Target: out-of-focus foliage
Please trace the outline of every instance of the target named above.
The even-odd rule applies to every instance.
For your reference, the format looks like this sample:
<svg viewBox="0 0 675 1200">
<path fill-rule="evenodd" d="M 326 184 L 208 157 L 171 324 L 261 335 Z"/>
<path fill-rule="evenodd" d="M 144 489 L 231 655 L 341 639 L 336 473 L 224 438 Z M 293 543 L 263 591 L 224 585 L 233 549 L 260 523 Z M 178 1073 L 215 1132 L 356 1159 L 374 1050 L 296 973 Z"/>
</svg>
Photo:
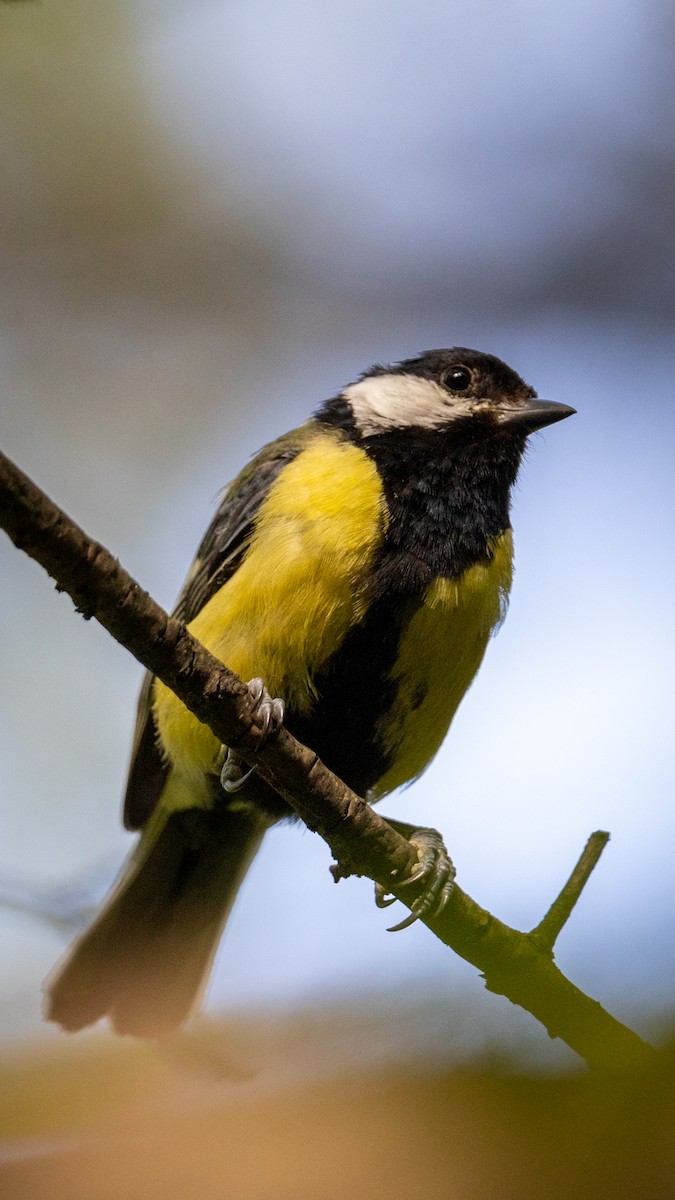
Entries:
<svg viewBox="0 0 675 1200">
<path fill-rule="evenodd" d="M 313 1078 L 288 1077 L 288 1068 L 316 1033 L 311 1018 L 278 1025 L 271 1039 L 268 1025 L 216 1026 L 198 1055 L 183 1043 L 169 1052 L 145 1046 L 86 1040 L 86 1053 L 69 1043 L 12 1058 L 0 1071 L 0 1186 L 12 1200 L 117 1200 L 123 1195 L 161 1200 L 220 1200 L 224 1194 L 243 1200 L 295 1200 L 300 1197 L 335 1200 L 347 1194 L 377 1198 L 416 1194 L 434 1200 L 473 1200 L 480 1195 L 495 1200 L 565 1200 L 572 1195 L 582 1200 L 611 1195 L 616 1200 L 662 1200 L 670 1194 L 675 1167 L 673 1061 L 669 1055 L 655 1072 L 631 1077 L 529 1076 L 489 1063 L 447 1073 L 395 1066 L 364 1069 L 349 1063 Z M 256 1058 L 256 1032 L 266 1052 L 276 1044 L 277 1070 L 247 1079 L 242 1063 Z M 229 1055 L 236 1084 L 222 1081 L 229 1068 L 221 1060 Z"/>
</svg>

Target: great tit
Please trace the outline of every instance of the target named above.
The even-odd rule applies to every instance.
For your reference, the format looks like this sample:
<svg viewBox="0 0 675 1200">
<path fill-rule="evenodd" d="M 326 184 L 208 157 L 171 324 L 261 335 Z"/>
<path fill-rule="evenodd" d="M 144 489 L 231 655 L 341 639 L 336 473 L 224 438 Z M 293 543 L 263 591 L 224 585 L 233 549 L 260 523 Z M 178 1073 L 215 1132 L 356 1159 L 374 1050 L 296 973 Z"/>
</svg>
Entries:
<svg viewBox="0 0 675 1200">
<path fill-rule="evenodd" d="M 505 612 L 512 572 L 510 497 L 528 435 L 575 412 L 567 405 L 541 400 L 508 365 L 493 356 L 463 347 L 430 351 L 392 365 L 376 365 L 323 404 L 306 423 L 263 448 L 227 489 L 193 563 L 175 610 L 204 645 L 244 679 L 262 677 L 270 694 L 284 698 L 286 726 L 355 791 L 372 802 L 419 777 L 434 756 Z M 142 689 L 125 804 L 125 825 L 142 832 L 137 846 L 100 915 L 76 943 L 48 986 L 47 1016 L 72 1031 L 107 1015 L 118 1032 L 160 1037 L 177 1028 L 195 1007 L 240 884 L 270 824 L 292 814 L 284 802 L 253 772 L 234 793 L 220 786 L 224 748 L 163 684 L 147 676 Z"/>
</svg>

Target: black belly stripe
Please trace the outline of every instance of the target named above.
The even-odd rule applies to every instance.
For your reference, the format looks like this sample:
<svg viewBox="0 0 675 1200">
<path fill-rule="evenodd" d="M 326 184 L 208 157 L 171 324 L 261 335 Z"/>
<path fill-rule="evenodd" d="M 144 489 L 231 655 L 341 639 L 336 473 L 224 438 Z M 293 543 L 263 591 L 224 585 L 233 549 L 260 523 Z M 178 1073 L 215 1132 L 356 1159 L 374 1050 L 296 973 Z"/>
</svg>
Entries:
<svg viewBox="0 0 675 1200">
<path fill-rule="evenodd" d="M 411 597 L 390 593 L 372 604 L 362 622 L 351 630 L 342 645 L 315 679 L 318 701 L 311 714 L 304 716 L 289 712 L 285 723 L 292 733 L 315 749 L 324 763 L 360 795 L 364 795 L 385 773 L 391 764 L 375 734 L 378 722 L 392 706 L 396 692 L 395 683 L 388 677 L 396 660 L 401 636 L 415 609 L 417 601 Z"/>
</svg>

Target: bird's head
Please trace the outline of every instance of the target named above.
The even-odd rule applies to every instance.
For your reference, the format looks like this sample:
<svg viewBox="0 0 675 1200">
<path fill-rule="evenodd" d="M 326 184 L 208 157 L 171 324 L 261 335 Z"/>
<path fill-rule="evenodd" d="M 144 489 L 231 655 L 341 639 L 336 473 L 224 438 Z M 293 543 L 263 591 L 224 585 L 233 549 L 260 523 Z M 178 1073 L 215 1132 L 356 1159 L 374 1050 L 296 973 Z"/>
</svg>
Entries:
<svg viewBox="0 0 675 1200">
<path fill-rule="evenodd" d="M 573 414 L 576 410 L 564 404 L 539 399 L 535 391 L 510 367 L 492 355 L 461 347 L 429 351 L 392 365 L 373 367 L 352 383 L 318 415 L 342 413 L 342 422 L 363 438 L 409 429 L 461 434 L 463 438 L 505 436 L 524 440 L 531 433 Z"/>
</svg>

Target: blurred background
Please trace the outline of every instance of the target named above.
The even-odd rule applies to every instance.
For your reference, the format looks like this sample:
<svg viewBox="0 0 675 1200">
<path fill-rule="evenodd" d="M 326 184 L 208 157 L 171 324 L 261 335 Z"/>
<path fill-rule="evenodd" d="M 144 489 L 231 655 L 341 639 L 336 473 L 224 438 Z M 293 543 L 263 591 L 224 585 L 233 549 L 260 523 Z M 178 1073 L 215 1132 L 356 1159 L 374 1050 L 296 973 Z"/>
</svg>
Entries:
<svg viewBox="0 0 675 1200">
<path fill-rule="evenodd" d="M 525 0 L 312 3 L 308 0 L 46 0 L 0 6 L 0 447 L 170 608 L 221 488 L 261 444 L 303 420 L 324 399 L 375 361 L 395 360 L 429 348 L 463 343 L 502 356 L 546 397 L 576 406 L 578 417 L 533 439 L 515 499 L 516 574 L 510 613 L 434 764 L 416 786 L 384 803 L 383 812 L 442 829 L 463 888 L 503 920 L 526 929 L 539 922 L 593 828 L 610 829 L 613 838 L 558 945 L 557 962 L 575 982 L 646 1036 L 656 1036 L 673 1007 L 675 901 L 672 885 L 675 540 L 673 535 L 675 126 L 673 111 L 675 20 L 668 0 L 572 0 L 562 8 Z M 119 817 L 141 668 L 94 623 L 85 624 L 45 575 L 3 537 L 0 541 L 0 979 L 0 1028 L 7 1044 L 41 1034 L 40 987 L 87 907 L 100 897 L 132 842 Z M 289 1016 L 358 1006 L 375 1020 L 340 1041 L 339 1054 L 439 1058 L 523 1048 L 537 1064 L 576 1062 L 525 1015 L 484 991 L 476 972 L 419 927 L 391 937 L 366 880 L 332 884 L 326 845 L 297 826 L 271 831 L 238 900 L 208 993 L 207 1013 Z"/>
</svg>

